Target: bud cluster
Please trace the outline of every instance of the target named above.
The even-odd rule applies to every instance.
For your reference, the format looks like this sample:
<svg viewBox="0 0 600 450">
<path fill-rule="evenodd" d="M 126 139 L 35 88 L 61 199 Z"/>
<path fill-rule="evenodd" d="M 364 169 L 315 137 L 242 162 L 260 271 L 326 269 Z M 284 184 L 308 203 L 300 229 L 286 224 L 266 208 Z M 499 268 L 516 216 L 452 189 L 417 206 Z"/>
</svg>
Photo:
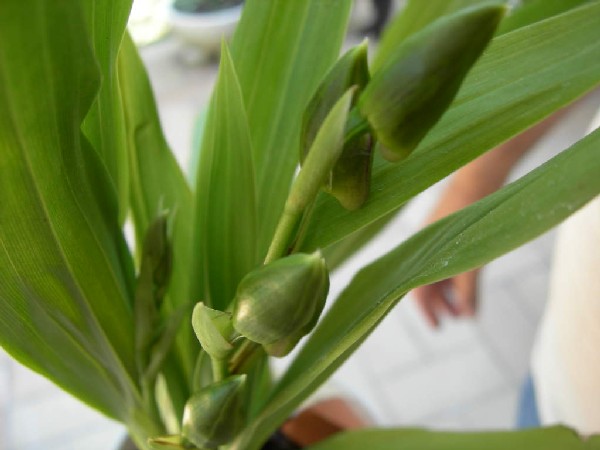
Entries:
<svg viewBox="0 0 600 450">
<path fill-rule="evenodd" d="M 400 44 L 381 67 L 370 75 L 367 60 L 367 47 L 364 43 L 348 52 L 335 64 L 316 91 L 305 112 L 301 138 L 301 160 L 305 157 L 324 117 L 346 89 L 353 85 L 357 86 L 353 100 L 353 108 L 348 119 L 343 152 L 331 174 L 330 181 L 324 190 L 335 196 L 343 207 L 352 210 L 361 207 L 368 199 L 373 149 L 376 144 L 385 159 L 391 162 L 402 161 L 411 154 L 448 108 L 466 75 L 491 40 L 506 8 L 499 2 L 490 2 L 462 10 L 455 14 L 438 20 L 413 35 Z"/>
</svg>

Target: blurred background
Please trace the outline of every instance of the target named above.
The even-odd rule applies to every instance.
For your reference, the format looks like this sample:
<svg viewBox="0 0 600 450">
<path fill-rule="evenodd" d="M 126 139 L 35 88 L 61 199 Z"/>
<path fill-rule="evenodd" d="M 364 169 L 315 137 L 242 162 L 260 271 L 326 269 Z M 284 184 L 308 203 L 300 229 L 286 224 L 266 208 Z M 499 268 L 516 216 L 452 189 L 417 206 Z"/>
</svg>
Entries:
<svg viewBox="0 0 600 450">
<path fill-rule="evenodd" d="M 530 352 L 546 296 L 554 233 L 550 232 L 533 242 L 491 263 L 483 272 L 480 310 L 476 320 L 445 321 L 439 330 L 429 329 L 410 295 L 398 305 L 375 332 L 333 378 L 324 391 L 344 394 L 356 400 L 376 424 L 426 427 L 455 430 L 506 429 L 513 427 L 519 388 L 528 370 Z M 162 0 L 137 0 L 134 5 L 130 26 L 150 74 L 167 139 L 183 167 L 190 167 L 195 123 L 208 101 L 217 70 L 220 33 L 231 33 L 242 6 L 237 0 L 219 0 L 228 11 L 207 11 L 211 20 L 194 18 L 194 1 L 177 0 L 178 11 Z M 44 379 L 16 363 L 0 349 L 0 450 L 114 450 L 125 434 L 124 428 L 104 418 L 64 393 Z M 420 229 L 444 185 L 442 181 L 412 201 L 372 244 L 359 253 L 333 276 L 331 298 L 340 291 L 358 268 Z M 587 100 L 527 155 L 511 177 L 518 178 L 580 138 L 587 126 L 597 104 Z M 357 0 L 346 45 L 357 45 L 376 17 L 371 1 Z M 402 1 L 392 4 L 394 11 L 402 7 Z"/>
</svg>

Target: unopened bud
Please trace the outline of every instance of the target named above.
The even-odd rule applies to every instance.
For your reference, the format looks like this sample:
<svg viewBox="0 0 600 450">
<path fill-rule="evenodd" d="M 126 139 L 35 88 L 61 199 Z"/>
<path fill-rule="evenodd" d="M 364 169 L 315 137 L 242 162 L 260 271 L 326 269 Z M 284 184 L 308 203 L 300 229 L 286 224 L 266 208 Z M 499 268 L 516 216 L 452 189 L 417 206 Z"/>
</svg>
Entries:
<svg viewBox="0 0 600 450">
<path fill-rule="evenodd" d="M 200 448 L 216 448 L 231 441 L 244 425 L 244 415 L 245 385 L 246 375 L 234 375 L 204 388 L 191 396 L 187 402 L 184 409 L 182 428 L 181 434 L 183 439 Z"/>
<path fill-rule="evenodd" d="M 365 87 L 369 80 L 369 75 L 367 57 L 367 47 L 366 42 L 351 49 L 343 55 L 326 75 L 308 104 L 304 113 L 301 134 L 301 151 L 300 160 L 304 160 L 320 128 L 331 109 L 347 90 L 353 86 L 358 86 L 355 96 Z"/>
<path fill-rule="evenodd" d="M 325 118 L 340 97 L 352 86 L 356 86 L 353 103 L 370 79 L 367 57 L 367 42 L 348 51 L 333 67 L 326 76 L 313 96 L 304 113 L 301 135 L 301 162 L 305 158 Z M 358 135 L 349 133 L 355 130 L 351 115 L 347 126 L 343 151 L 330 175 L 325 190 L 334 196 L 346 209 L 356 209 L 362 205 L 368 196 L 372 161 L 372 139 L 369 128 L 361 129 Z M 365 122 L 361 116 L 360 121 Z"/>
<path fill-rule="evenodd" d="M 141 276 L 144 276 L 146 271 L 151 279 L 155 290 L 155 297 L 159 302 L 164 297 L 172 271 L 172 248 L 168 239 L 167 226 L 167 215 L 161 215 L 150 224 L 144 238 L 142 254 Z"/>
<path fill-rule="evenodd" d="M 239 284 L 234 303 L 233 323 L 236 330 L 245 337 L 264 346 L 265 350 L 272 356 L 285 356 L 303 336 L 309 333 L 316 324 L 324 306 L 329 287 L 329 278 L 325 262 L 319 252 L 312 254 L 294 254 L 265 265 L 249 273 Z"/>
<path fill-rule="evenodd" d="M 361 207 L 366 201 L 369 195 L 373 152 L 373 138 L 371 132 L 351 135 L 347 132 L 342 153 L 332 171 L 329 184 L 324 189 L 335 197 L 343 207 L 349 210 L 355 210 Z M 362 121 L 362 118 L 358 116 L 356 108 L 350 114 L 347 129 L 351 129 L 354 121 Z"/>
<path fill-rule="evenodd" d="M 231 321 L 231 314 L 209 308 L 201 302 L 195 306 L 192 317 L 192 326 L 199 341 L 204 350 L 212 357 L 218 359 L 225 359 L 233 348 L 232 342 L 234 335 L 234 330 Z"/>
<path fill-rule="evenodd" d="M 436 21 L 403 42 L 379 71 L 375 73 L 359 99 L 358 105 L 361 112 L 368 120 L 383 148 L 383 156 L 390 161 L 401 161 L 414 150 L 427 133 L 437 122 L 453 100 L 464 78 L 490 41 L 505 11 L 505 6 L 496 2 L 472 7 Z"/>
</svg>

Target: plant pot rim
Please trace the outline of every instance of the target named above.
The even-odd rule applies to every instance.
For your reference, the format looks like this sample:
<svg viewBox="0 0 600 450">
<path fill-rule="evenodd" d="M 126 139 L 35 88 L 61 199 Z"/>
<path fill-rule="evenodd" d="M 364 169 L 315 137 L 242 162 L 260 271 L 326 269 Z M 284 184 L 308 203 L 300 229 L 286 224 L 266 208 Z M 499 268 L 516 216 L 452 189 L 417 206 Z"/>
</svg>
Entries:
<svg viewBox="0 0 600 450">
<path fill-rule="evenodd" d="M 172 23 L 175 23 L 181 26 L 196 27 L 206 25 L 211 26 L 236 24 L 239 20 L 244 5 L 243 3 L 238 5 L 225 7 L 217 10 L 204 12 L 187 12 L 176 9 L 173 5 L 169 5 L 169 18 Z"/>
</svg>

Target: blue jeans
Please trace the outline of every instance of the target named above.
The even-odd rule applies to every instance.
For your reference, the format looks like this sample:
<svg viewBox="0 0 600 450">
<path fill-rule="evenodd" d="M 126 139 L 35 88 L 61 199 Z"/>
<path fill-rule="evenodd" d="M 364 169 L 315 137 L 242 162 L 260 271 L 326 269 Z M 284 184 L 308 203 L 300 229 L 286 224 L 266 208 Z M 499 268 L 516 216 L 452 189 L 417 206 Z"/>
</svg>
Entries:
<svg viewBox="0 0 600 450">
<path fill-rule="evenodd" d="M 531 375 L 528 375 L 521 388 L 517 414 L 516 428 L 520 429 L 540 427 L 540 422 L 536 401 L 535 388 Z"/>
</svg>

